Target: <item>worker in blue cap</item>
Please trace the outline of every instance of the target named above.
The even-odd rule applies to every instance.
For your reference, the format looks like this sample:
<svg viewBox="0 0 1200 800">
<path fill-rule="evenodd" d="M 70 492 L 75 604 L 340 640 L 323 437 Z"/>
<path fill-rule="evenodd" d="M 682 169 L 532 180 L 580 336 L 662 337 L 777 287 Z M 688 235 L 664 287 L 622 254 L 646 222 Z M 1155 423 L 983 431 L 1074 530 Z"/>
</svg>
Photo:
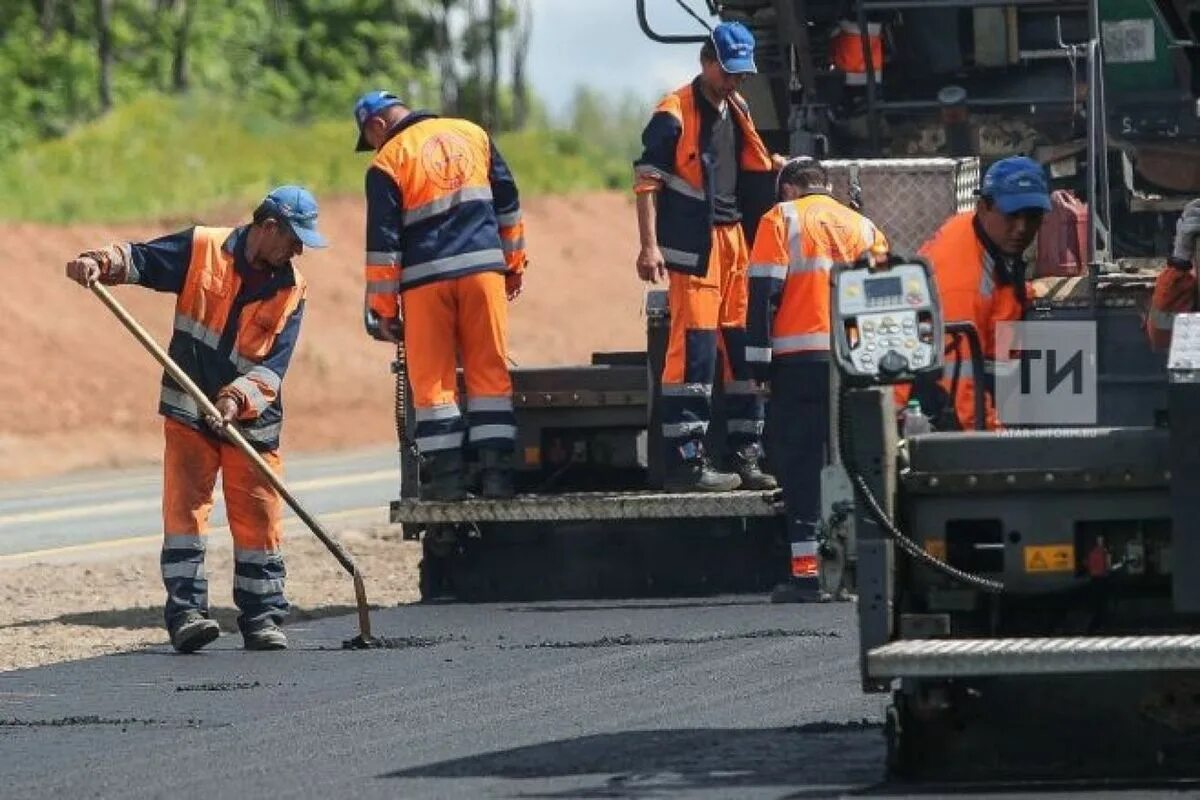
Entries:
<svg viewBox="0 0 1200 800">
<path fill-rule="evenodd" d="M 769 152 L 758 133 L 745 100 L 737 91 L 747 76 L 757 73 L 754 35 L 742 24 L 728 21 L 717 26 L 700 50 L 700 73 L 692 82 L 668 94 L 658 105 L 643 133 L 644 153 L 634 162 L 636 206 L 640 238 L 637 273 L 644 282 L 667 279 L 670 320 L 669 344 L 662 376 L 662 426 L 666 465 L 665 489 L 672 491 L 771 490 L 778 483 L 761 468 L 764 401 L 745 358 L 749 247 L 761 216 L 774 204 L 774 175 L 786 160 Z M 714 463 L 706 451 L 705 441 L 711 416 L 711 400 L 719 363 L 721 368 L 727 429 L 725 466 Z"/>
<path fill-rule="evenodd" d="M 283 419 L 282 382 L 294 352 L 304 312 L 306 281 L 292 263 L 307 247 L 322 248 L 328 243 L 317 227 L 319 210 L 315 198 L 301 186 L 282 186 L 268 193 L 257 206 L 249 223 L 236 227 L 198 226 L 145 242 L 125 242 L 82 253 L 66 265 L 67 276 L 80 284 L 132 284 L 175 295 L 174 328 L 168 351 L 172 359 L 213 402 L 226 423 L 236 420 L 244 437 L 279 475 L 283 469 L 278 450 Z M 285 568 L 282 553 L 282 497 L 245 454 L 219 434 L 223 422 L 203 417 L 194 399 L 166 374 L 162 375 L 159 412 L 165 418 L 162 577 L 167 594 L 164 619 L 173 647 L 180 652 L 193 652 L 219 637 L 219 624 L 209 617 L 205 556 L 208 521 L 215 481 L 221 472 L 228 521 L 234 541 L 234 600 L 240 612 L 237 622 L 247 650 L 276 650 L 288 647 L 280 626 L 290 607 L 284 595 Z"/>
<path fill-rule="evenodd" d="M 374 152 L 366 169 L 365 318 L 370 336 L 404 346 L 415 417 L 415 444 L 422 458 L 420 497 L 431 500 L 459 501 L 475 492 L 488 499 L 510 499 L 515 493 L 517 434 L 508 351 L 508 304 L 521 293 L 527 264 L 524 221 L 517 182 L 490 133 L 471 121 L 410 108 L 391 92 L 376 90 L 362 95 L 354 105 L 358 151 Z M 465 398 L 460 394 L 456 370 L 461 363 Z"/>
<path fill-rule="evenodd" d="M 984 175 L 975 209 L 952 216 L 919 251 L 932 265 L 945 321 L 973 323 L 982 349 L 985 375 L 975 375 L 966 341 L 949 337 L 943 378 L 935 386 L 918 382 L 917 387 L 904 386 L 897 389 L 897 403 L 909 400 L 910 388 L 939 429 L 971 429 L 975 427 L 975 397 L 977 391 L 985 391 L 985 429 L 993 430 L 1001 427 L 994 399 L 993 381 L 997 367 L 997 328 L 1002 323 L 1022 320 L 1029 303 L 1025 254 L 1041 227 L 1044 214 L 1051 208 L 1048 180 L 1043 166 L 1026 156 L 1011 156 L 994 162 Z"/>
</svg>

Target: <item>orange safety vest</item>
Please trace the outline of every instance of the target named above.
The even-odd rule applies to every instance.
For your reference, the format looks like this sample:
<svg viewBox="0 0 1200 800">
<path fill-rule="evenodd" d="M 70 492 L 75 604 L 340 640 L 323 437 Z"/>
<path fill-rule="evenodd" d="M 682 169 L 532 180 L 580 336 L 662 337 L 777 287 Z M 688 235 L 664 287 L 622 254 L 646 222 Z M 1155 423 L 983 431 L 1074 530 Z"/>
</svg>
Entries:
<svg viewBox="0 0 1200 800">
<path fill-rule="evenodd" d="M 947 323 L 964 321 L 973 323 L 979 336 L 986 376 L 974 376 L 969 346 L 966 341 L 947 335 L 947 351 L 940 385 L 949 393 L 956 370 L 958 377 L 955 398 L 955 414 L 963 430 L 973 430 L 975 426 L 975 393 L 981 380 L 986 388 L 995 374 L 996 323 L 1023 319 L 1025 308 L 1014 286 L 996 284 L 993 257 L 973 230 L 974 211 L 957 214 L 950 218 L 918 252 L 931 262 L 944 318 Z M 985 427 L 989 430 L 999 429 L 1000 425 L 991 392 L 985 392 Z M 907 397 L 909 387 L 897 387 L 904 391 L 895 393 L 898 405 Z"/>
<path fill-rule="evenodd" d="M 844 73 L 846 84 L 852 86 L 865 86 L 867 82 L 867 66 L 864 54 L 862 37 L 857 23 L 847 20 L 841 20 L 830 37 L 830 56 L 833 66 Z M 882 81 L 883 51 L 880 23 L 868 23 L 867 39 L 869 43 L 874 79 L 877 84 Z"/>
<path fill-rule="evenodd" d="M 1192 269 L 1181 269 L 1168 265 L 1161 271 L 1156 279 L 1155 286 L 1145 324 L 1145 329 L 1153 350 L 1166 350 L 1170 345 L 1175 315 L 1179 313 L 1189 313 L 1196 310 L 1197 302 L 1197 279 Z"/>
<path fill-rule="evenodd" d="M 886 258 L 889 247 L 886 237 L 869 219 L 822 192 L 778 204 L 763 216 L 750 257 L 749 277 L 750 291 L 747 361 L 761 363 L 777 358 L 827 356 L 830 346 L 830 272 L 835 264 L 849 265 L 867 256 L 876 264 Z"/>
<path fill-rule="evenodd" d="M 230 244 L 234 228 L 197 227 L 193 229 L 191 257 L 176 304 L 174 335 L 168 349 L 178 365 L 204 389 L 213 380 L 246 401 L 240 414 L 244 436 L 252 443 L 271 449 L 277 446 L 282 417 L 279 395 L 282 377 L 260 363 L 267 358 L 284 327 L 305 297 L 306 281 L 293 265 L 291 284 L 266 297 L 248 302 L 241 308 L 231 350 L 224 356 L 222 346 L 241 283 Z M 194 425 L 201 415 L 196 402 L 165 375 L 160 397 L 160 412 Z"/>
<path fill-rule="evenodd" d="M 400 252 L 367 251 L 365 272 L 368 306 L 382 317 L 393 318 L 399 315 L 398 293 L 416 286 L 482 272 L 521 272 L 525 267 L 524 226 L 519 209 L 510 214 L 497 215 L 491 181 L 492 154 L 491 141 L 485 129 L 467 120 L 416 114 L 402 122 L 398 132 L 379 149 L 370 166 L 387 174 L 399 188 L 402 241 Z"/>
<path fill-rule="evenodd" d="M 643 136 L 647 148 L 635 164 L 635 192 L 658 191 L 656 221 L 658 243 L 667 266 L 676 271 L 699 276 L 705 276 L 711 242 L 713 204 L 705 157 L 708 142 L 701 142 L 701 115 L 697 103 L 706 101 L 696 96 L 701 92 L 697 80 L 669 94 L 660 102 Z M 746 101 L 736 93 L 729 98 L 729 104 L 740 133 L 739 173 L 738 182 L 744 224 L 750 240 L 763 210 L 770 205 L 774 168 L 769 153 L 754 124 Z"/>
</svg>

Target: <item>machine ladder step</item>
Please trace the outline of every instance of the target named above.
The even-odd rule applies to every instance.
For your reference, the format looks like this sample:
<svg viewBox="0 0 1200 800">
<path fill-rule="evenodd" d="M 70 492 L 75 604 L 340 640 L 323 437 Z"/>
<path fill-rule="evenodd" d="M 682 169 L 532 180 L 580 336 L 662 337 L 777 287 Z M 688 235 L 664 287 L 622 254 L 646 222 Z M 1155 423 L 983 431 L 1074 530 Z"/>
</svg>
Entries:
<svg viewBox="0 0 1200 800">
<path fill-rule="evenodd" d="M 896 641 L 867 651 L 867 671 L 872 678 L 979 676 L 984 675 L 1077 674 L 1121 671 L 1200 670 L 1200 634 L 1152 636 L 966 639 L 929 639 Z"/>
<path fill-rule="evenodd" d="M 471 499 L 455 502 L 403 499 L 391 502 L 390 517 L 393 524 L 508 522 L 707 518 L 770 517 L 783 513 L 781 492 L 740 490 L 721 493 L 610 492 L 588 493 L 567 493 L 551 495 L 522 495 L 506 500 Z"/>
</svg>

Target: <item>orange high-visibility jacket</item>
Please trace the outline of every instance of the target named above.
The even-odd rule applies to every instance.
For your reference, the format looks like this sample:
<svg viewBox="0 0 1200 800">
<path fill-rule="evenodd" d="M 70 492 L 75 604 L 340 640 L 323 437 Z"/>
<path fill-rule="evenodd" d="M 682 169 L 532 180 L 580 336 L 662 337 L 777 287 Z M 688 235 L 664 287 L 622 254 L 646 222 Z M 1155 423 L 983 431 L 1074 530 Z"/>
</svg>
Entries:
<svg viewBox="0 0 1200 800">
<path fill-rule="evenodd" d="M 702 132 L 701 113 L 697 103 L 704 102 L 697 79 L 666 96 L 660 103 L 643 133 L 644 152 L 635 162 L 635 193 L 657 191 L 656 235 L 667 267 L 681 273 L 702 276 L 706 274 L 711 241 L 714 198 L 709 164 L 710 158 L 707 132 Z M 736 93 L 728 99 L 736 125 L 739 149 L 738 202 L 747 239 L 752 241 L 758 220 L 771 203 L 774 178 L 774 166 L 752 120 L 746 101 Z"/>
<path fill-rule="evenodd" d="M 974 430 L 975 410 L 975 393 L 981 385 L 990 387 L 996 370 L 996 323 L 1021 320 L 1024 315 L 1026 301 L 1015 285 L 1002 285 L 997 282 L 994 259 L 975 229 L 975 212 L 964 212 L 951 217 L 918 252 L 931 262 L 946 323 L 965 321 L 973 323 L 980 339 L 986 376 L 974 376 L 968 345 L 964 339 L 956 347 L 947 350 L 941 386 L 949 392 L 954 373 L 959 370 L 954 411 L 963 430 Z M 1000 426 L 991 392 L 985 394 L 986 429 L 993 430 Z M 948 348 L 953 340 L 947 336 Z"/>
<path fill-rule="evenodd" d="M 886 259 L 889 247 L 886 237 L 869 219 L 825 194 L 811 194 L 793 201 L 779 203 L 763 216 L 750 257 L 747 361 L 758 366 L 776 359 L 827 358 L 830 347 L 830 273 L 835 264 L 851 264 L 865 257 L 878 264 Z"/>
<path fill-rule="evenodd" d="M 847 20 L 841 20 L 830 37 L 830 57 L 833 65 L 844 73 L 846 84 L 852 86 L 865 86 L 867 82 L 867 66 L 864 54 L 862 37 L 857 23 Z M 870 49 L 873 76 L 877 84 L 882 81 L 882 69 L 884 56 L 881 35 L 881 27 L 879 23 L 868 23 L 867 37 Z"/>
<path fill-rule="evenodd" d="M 238 401 L 242 433 L 257 449 L 271 451 L 279 446 L 283 414 L 280 389 L 297 341 L 305 305 L 306 281 L 291 262 L 265 274 L 255 273 L 244 257 L 249 227 L 219 228 L 199 226 L 143 243 L 125 243 L 89 253 L 101 263 L 102 282 L 112 284 L 131 283 L 178 295 L 168 354 L 210 399 L 228 395 Z M 162 376 L 159 413 L 195 429 L 208 432 L 197 404 L 165 371 Z"/>
<path fill-rule="evenodd" d="M 1197 280 L 1189 262 L 1185 269 L 1170 263 L 1158 274 L 1145 324 L 1146 333 L 1154 350 L 1166 350 L 1170 344 L 1175 314 L 1195 312 L 1197 306 Z"/>
<path fill-rule="evenodd" d="M 366 291 L 368 308 L 384 318 L 399 317 L 399 293 L 412 287 L 486 271 L 521 273 L 527 265 L 523 223 L 516 182 L 486 130 L 466 120 L 441 117 L 417 111 L 402 120 L 374 157 L 366 179 L 367 215 Z"/>
</svg>

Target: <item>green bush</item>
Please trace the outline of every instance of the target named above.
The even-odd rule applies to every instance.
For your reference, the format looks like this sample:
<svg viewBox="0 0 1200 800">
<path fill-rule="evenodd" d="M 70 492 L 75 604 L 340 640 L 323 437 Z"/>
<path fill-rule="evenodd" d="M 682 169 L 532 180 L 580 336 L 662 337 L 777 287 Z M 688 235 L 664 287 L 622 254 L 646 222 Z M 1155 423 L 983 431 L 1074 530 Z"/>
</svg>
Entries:
<svg viewBox="0 0 1200 800">
<path fill-rule="evenodd" d="M 360 193 L 369 156 L 354 152 L 355 131 L 351 119 L 317 121 L 304 127 L 280 120 L 267 109 L 259 111 L 231 101 L 197 95 L 186 99 L 148 94 L 58 139 L 29 145 L 0 160 L 0 219 L 62 223 L 192 219 L 221 204 L 252 204 L 274 185 L 297 182 L 308 186 L 319 196 Z M 532 129 L 498 136 L 498 146 L 513 170 L 524 195 L 616 188 L 629 184 L 630 164 L 624 153 L 595 144 L 576 132 Z"/>
</svg>

